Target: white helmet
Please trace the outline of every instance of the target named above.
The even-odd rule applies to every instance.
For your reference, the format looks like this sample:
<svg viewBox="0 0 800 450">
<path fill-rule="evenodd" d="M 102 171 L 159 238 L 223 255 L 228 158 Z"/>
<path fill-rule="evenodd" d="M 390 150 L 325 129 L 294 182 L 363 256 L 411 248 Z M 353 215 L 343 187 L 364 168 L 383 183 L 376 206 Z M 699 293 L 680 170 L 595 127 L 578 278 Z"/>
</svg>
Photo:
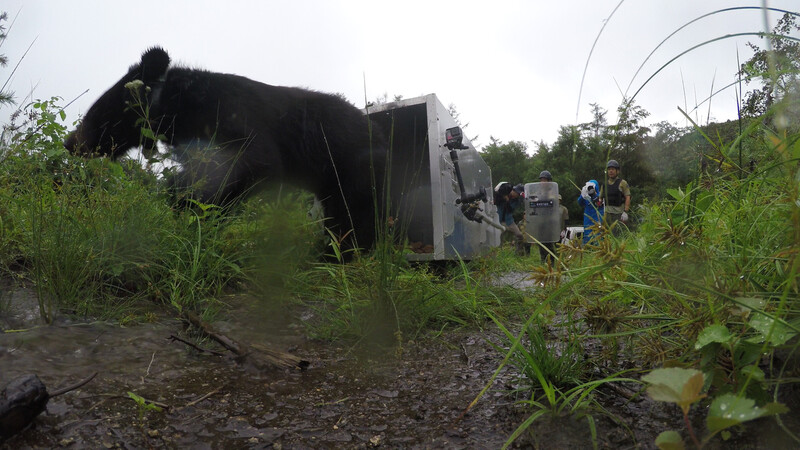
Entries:
<svg viewBox="0 0 800 450">
<path fill-rule="evenodd" d="M 505 184 L 511 184 L 505 181 L 501 181 L 496 185 L 494 189 L 495 191 L 499 191 L 501 187 Z"/>
</svg>

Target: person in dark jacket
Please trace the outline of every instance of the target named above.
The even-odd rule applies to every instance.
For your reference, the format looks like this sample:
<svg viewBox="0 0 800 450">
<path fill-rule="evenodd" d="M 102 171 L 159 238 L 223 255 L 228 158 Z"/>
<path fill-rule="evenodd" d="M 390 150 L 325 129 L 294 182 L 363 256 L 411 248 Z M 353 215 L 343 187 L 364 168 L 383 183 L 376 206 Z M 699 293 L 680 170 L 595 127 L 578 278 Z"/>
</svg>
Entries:
<svg viewBox="0 0 800 450">
<path fill-rule="evenodd" d="M 506 232 L 513 235 L 515 251 L 519 254 L 525 254 L 524 237 L 513 217 L 514 210 L 521 205 L 522 199 L 524 195 L 524 186 L 521 184 L 514 186 L 507 182 L 501 182 L 495 187 L 494 194 L 494 202 L 497 209 L 500 224 L 506 226 Z"/>
<path fill-rule="evenodd" d="M 627 223 L 628 219 L 628 212 L 630 208 L 631 194 L 629 186 L 626 180 L 619 178 L 621 168 L 619 163 L 615 160 L 609 160 L 607 164 L 607 183 L 603 193 L 605 209 L 605 219 L 608 226 L 613 226 L 615 222 Z M 611 228 L 615 234 L 616 234 L 625 227 L 617 226 Z"/>
</svg>

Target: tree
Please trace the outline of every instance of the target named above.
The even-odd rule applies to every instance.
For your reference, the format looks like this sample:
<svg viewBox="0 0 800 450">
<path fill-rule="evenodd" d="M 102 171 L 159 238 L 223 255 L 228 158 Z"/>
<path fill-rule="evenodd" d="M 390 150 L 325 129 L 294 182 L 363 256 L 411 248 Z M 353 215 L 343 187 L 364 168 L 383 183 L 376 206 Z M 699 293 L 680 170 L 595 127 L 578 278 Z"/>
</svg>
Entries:
<svg viewBox="0 0 800 450">
<path fill-rule="evenodd" d="M 583 151 L 575 156 L 579 156 L 581 160 L 577 166 L 578 170 L 580 184 L 581 186 L 590 179 L 596 179 L 602 183 L 602 178 L 601 174 L 604 172 L 610 149 L 614 143 L 614 129 L 609 126 L 606 117 L 608 111 L 593 102 L 591 105 L 593 118 L 591 122 L 583 123 L 579 125 L 584 143 Z"/>
<path fill-rule="evenodd" d="M 627 180 L 632 189 L 636 189 L 641 197 L 649 197 L 655 194 L 655 179 L 646 158 L 646 145 L 651 129 L 643 125 L 643 121 L 651 114 L 639 106 L 634 104 L 626 99 L 618 109 L 618 123 L 612 127 L 614 134 L 612 140 L 613 144 L 609 150 L 607 159 L 617 159 L 622 166 L 623 178 Z"/>
<path fill-rule="evenodd" d="M 507 181 L 513 184 L 522 183 L 528 181 L 525 179 L 530 163 L 530 158 L 527 152 L 527 145 L 519 141 L 511 141 L 505 144 L 501 141 L 491 136 L 490 137 L 490 144 L 484 147 L 481 151 L 481 156 L 490 168 L 492 172 L 492 180 L 496 183 L 500 181 Z"/>
<path fill-rule="evenodd" d="M 530 169 L 526 179 L 530 182 L 538 182 L 538 175 L 541 170 L 547 170 L 551 172 L 553 179 L 559 186 L 559 192 L 562 197 L 562 204 L 568 208 L 571 221 L 580 222 L 583 211 L 578 206 L 576 200 L 579 194 L 579 188 L 587 181 L 592 178 L 596 178 L 601 174 L 599 162 L 591 157 L 592 150 L 589 145 L 589 141 L 580 131 L 585 128 L 584 124 L 577 126 L 563 126 L 559 128 L 559 135 L 551 147 L 539 142 L 536 152 L 531 159 Z"/>
<path fill-rule="evenodd" d="M 773 105 L 784 100 L 789 104 L 796 103 L 800 89 L 800 42 L 795 38 L 790 38 L 791 33 L 800 31 L 800 26 L 796 22 L 796 16 L 786 12 L 771 33 L 760 33 L 760 38 L 769 40 L 767 49 L 761 49 L 758 45 L 751 43 L 746 44 L 756 53 L 740 67 L 739 74 L 743 76 L 746 84 L 757 81 L 761 84 L 761 87 L 745 94 L 742 115 L 752 117 L 758 117 L 767 113 Z"/>
<path fill-rule="evenodd" d="M 701 143 L 684 137 L 694 132 L 692 128 L 680 128 L 666 121 L 662 121 L 654 125 L 656 131 L 654 135 L 646 139 L 645 156 L 648 166 L 652 168 L 654 178 L 658 181 L 659 185 L 665 188 L 683 187 L 696 177 L 699 164 L 699 157 L 702 153 Z"/>
<path fill-rule="evenodd" d="M 607 121 L 606 117 L 607 111 L 595 103 L 590 103 L 593 119 L 590 123 L 581 124 L 582 131 L 589 132 L 590 137 L 598 138 L 598 139 L 605 136 L 607 132 Z"/>
</svg>

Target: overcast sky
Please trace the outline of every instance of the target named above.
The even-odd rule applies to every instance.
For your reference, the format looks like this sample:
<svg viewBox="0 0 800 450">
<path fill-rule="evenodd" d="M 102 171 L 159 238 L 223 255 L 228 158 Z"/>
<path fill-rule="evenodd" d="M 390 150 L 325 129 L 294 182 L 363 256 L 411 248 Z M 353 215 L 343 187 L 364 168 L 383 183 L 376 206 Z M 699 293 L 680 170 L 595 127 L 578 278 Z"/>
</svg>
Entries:
<svg viewBox="0 0 800 450">
<path fill-rule="evenodd" d="M 15 64 L 21 63 L 8 84 L 22 104 L 30 94 L 36 100 L 60 95 L 67 103 L 89 90 L 66 110 L 71 123 L 138 60 L 146 47 L 162 45 L 177 64 L 242 75 L 268 84 L 305 87 L 321 91 L 342 93 L 359 108 L 385 94 L 408 98 L 435 92 L 444 105 L 454 104 L 470 138 L 477 135 L 476 148 L 488 144 L 490 135 L 504 141 L 524 141 L 532 152 L 536 142 L 554 143 L 560 126 L 590 121 L 590 102 L 607 109 L 612 122 L 624 91 L 631 95 L 669 60 L 698 44 L 730 34 L 765 31 L 765 17 L 761 10 L 724 11 L 693 23 L 670 38 L 652 56 L 635 79 L 634 75 L 659 43 L 688 22 L 713 11 L 740 6 L 766 6 L 796 11 L 800 9 L 798 0 L 749 1 L 727 0 L 568 0 L 392 1 L 369 0 L 219 1 L 6 0 L 0 6 L 14 23 L 0 49 L 9 59 L 9 66 L 0 69 L 0 83 L 6 82 Z M 691 110 L 714 90 L 735 81 L 738 57 L 743 63 L 752 53 L 745 42 L 761 42 L 756 36 L 717 40 L 678 59 L 655 76 L 637 96 L 637 104 L 651 113 L 648 124 L 664 120 L 684 126 L 678 106 Z M 710 117 L 718 122 L 736 117 L 735 91 L 730 88 L 712 99 Z M 707 102 L 691 114 L 703 124 L 709 117 Z M 581 81 L 593 43 L 603 28 L 588 64 L 582 91 Z M 769 30 L 782 15 L 768 12 Z M 0 122 L 6 122 L 11 107 L 0 110 Z"/>
</svg>

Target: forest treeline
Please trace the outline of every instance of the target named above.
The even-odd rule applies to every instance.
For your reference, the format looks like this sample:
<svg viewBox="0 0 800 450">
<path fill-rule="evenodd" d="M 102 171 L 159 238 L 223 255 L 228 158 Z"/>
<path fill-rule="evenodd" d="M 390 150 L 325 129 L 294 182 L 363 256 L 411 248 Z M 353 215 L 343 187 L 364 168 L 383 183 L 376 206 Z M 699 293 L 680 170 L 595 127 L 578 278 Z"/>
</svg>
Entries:
<svg viewBox="0 0 800 450">
<path fill-rule="evenodd" d="M 687 114 L 686 127 L 663 121 L 648 125 L 646 121 L 651 113 L 627 99 L 617 109 L 617 123 L 608 123 L 608 110 L 597 104 L 591 104 L 592 120 L 586 123 L 561 126 L 554 144 L 539 142 L 531 149 L 527 143 L 513 140 L 505 142 L 490 136 L 490 143 L 481 149 L 482 156 L 491 169 L 493 180 L 520 183 L 537 182 L 539 173 L 544 169 L 551 172 L 573 220 L 578 220 L 581 214 L 576 201 L 580 189 L 589 179 L 603 180 L 606 162 L 615 158 L 622 166 L 622 176 L 631 186 L 634 205 L 657 201 L 666 197 L 667 189 L 684 187 L 703 173 L 715 174 L 729 173 L 733 176 L 740 176 L 757 169 L 768 152 L 769 142 L 757 125 L 762 124 L 774 129 L 774 121 L 781 121 L 776 128 L 785 128 L 782 124 L 797 124 L 800 112 L 794 102 L 779 101 L 797 94 L 800 69 L 800 43 L 790 36 L 800 31 L 794 15 L 786 13 L 771 33 L 761 34 L 760 39 L 770 41 L 770 45 L 747 44 L 754 52 L 753 56 L 741 65 L 737 76 L 741 82 L 731 88 L 747 87 L 751 89 L 741 100 L 739 119 L 720 123 L 697 124 Z M 774 66 L 775 77 L 765 77 L 770 65 Z M 785 108 L 774 108 L 783 103 Z"/>
<path fill-rule="evenodd" d="M 758 118 L 746 118 L 698 127 L 680 127 L 663 121 L 651 127 L 642 125 L 642 120 L 649 114 L 637 105 L 627 109 L 634 114 L 622 115 L 624 122 L 608 125 L 605 110 L 593 103 L 594 121 L 576 126 L 561 126 L 557 140 L 552 144 L 538 143 L 532 154 L 525 142 L 515 141 L 503 142 L 494 138 L 480 152 L 491 168 L 493 180 L 520 183 L 537 182 L 539 173 L 544 170 L 550 171 L 563 197 L 563 204 L 568 207 L 572 219 L 580 219 L 580 211 L 576 201 L 581 188 L 589 179 L 595 179 L 602 183 L 607 159 L 616 159 L 622 164 L 622 177 L 628 181 L 633 190 L 635 204 L 663 199 L 670 188 L 684 187 L 703 171 L 750 171 L 757 165 L 761 152 L 752 149 L 765 146 L 760 136 L 746 136 L 742 139 L 753 142 L 736 141 L 741 129 L 748 129 L 751 124 L 763 120 Z M 741 145 L 741 158 L 738 148 L 729 148 L 734 141 Z"/>
</svg>

